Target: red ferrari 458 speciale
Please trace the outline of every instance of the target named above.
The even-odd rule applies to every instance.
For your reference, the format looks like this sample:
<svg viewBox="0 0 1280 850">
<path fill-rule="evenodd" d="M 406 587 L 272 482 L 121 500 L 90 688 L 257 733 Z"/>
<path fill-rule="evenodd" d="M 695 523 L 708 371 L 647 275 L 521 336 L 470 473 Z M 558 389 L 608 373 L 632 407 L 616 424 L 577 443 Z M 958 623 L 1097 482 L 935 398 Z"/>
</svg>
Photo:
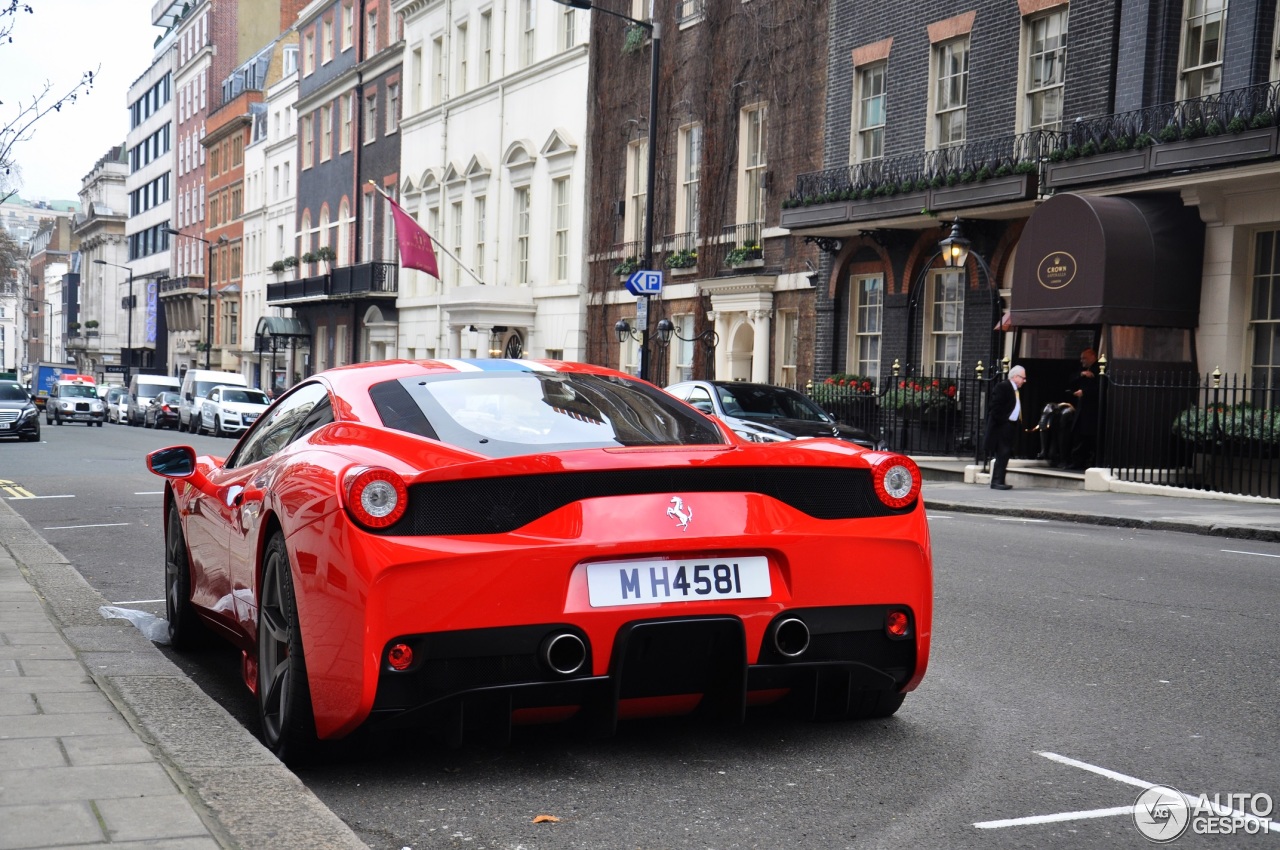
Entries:
<svg viewBox="0 0 1280 850">
<path fill-rule="evenodd" d="M 264 742 L 285 760 L 305 759 L 322 740 L 341 738 L 366 723 L 415 724 L 455 741 L 470 733 L 509 735 L 511 724 L 575 719 L 608 734 L 619 719 L 691 712 L 740 721 L 750 705 L 774 704 L 817 719 L 881 717 L 894 713 L 925 673 L 930 643 L 932 604 L 931 550 L 918 469 L 909 458 L 826 438 L 757 445 L 652 385 L 615 371 L 583 364 L 516 360 L 383 361 L 333 369 L 305 380 L 273 403 L 223 460 L 181 445 L 150 454 L 148 468 L 167 480 L 164 497 L 166 598 L 171 639 L 180 648 L 210 629 L 242 649 L 244 681 L 257 697 Z"/>
</svg>

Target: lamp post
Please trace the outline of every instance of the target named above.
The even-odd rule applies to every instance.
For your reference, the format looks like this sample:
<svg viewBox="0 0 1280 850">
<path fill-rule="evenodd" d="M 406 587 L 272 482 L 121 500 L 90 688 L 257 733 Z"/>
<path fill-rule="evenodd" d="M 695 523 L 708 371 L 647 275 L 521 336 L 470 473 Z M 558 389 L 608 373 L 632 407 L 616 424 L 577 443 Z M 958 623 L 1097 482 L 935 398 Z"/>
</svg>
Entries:
<svg viewBox="0 0 1280 850">
<path fill-rule="evenodd" d="M 964 237 L 960 221 L 957 217 L 953 222 L 949 235 L 939 241 L 937 250 L 923 265 L 910 291 L 908 303 L 909 315 L 907 331 L 908 335 L 907 345 L 908 357 L 915 354 L 912 338 L 915 326 L 915 313 L 919 305 L 922 285 L 935 260 L 941 258 L 946 268 L 964 269 L 969 259 L 973 259 L 987 279 L 991 314 L 995 317 L 998 288 L 991 269 L 979 252 L 973 251 L 970 240 Z M 989 342 L 988 362 L 995 362 L 995 332 L 993 328 Z M 908 362 L 908 374 L 916 373 Z"/>
<path fill-rule="evenodd" d="M 647 30 L 651 44 L 650 88 L 649 92 L 645 211 L 643 229 L 642 263 L 645 270 L 653 270 L 653 232 L 655 197 L 657 96 L 658 92 L 661 27 L 657 20 L 642 21 L 593 4 L 592 0 L 552 0 L 558 4 L 589 11 L 594 10 L 626 21 Z M 647 307 L 638 309 L 638 316 L 643 315 L 640 331 L 640 370 L 639 377 L 643 380 L 649 380 L 649 339 L 648 312 Z M 637 299 L 647 304 L 648 296 L 641 295 Z"/>
<path fill-rule="evenodd" d="M 669 344 L 672 337 L 682 341 L 703 343 L 706 347 L 707 360 L 707 380 L 714 379 L 714 355 L 715 349 L 718 344 L 718 336 L 713 328 L 708 328 L 690 337 L 684 337 L 677 331 L 674 323 L 668 318 L 662 318 L 657 325 L 657 330 L 660 342 L 665 346 Z"/>
<path fill-rule="evenodd" d="M 229 241 L 225 234 L 219 236 L 216 242 L 191 234 L 187 234 L 170 227 L 164 229 L 167 234 L 174 236 L 197 240 L 205 244 L 207 249 L 207 262 L 205 270 L 206 284 L 206 318 L 205 369 L 210 370 L 212 344 L 214 327 L 212 307 L 213 283 L 212 275 L 213 259 L 213 252 L 216 245 L 225 244 Z"/>
<path fill-rule="evenodd" d="M 127 316 L 128 327 L 127 332 L 127 360 L 123 355 L 124 367 L 124 383 L 126 387 L 130 385 L 132 358 L 132 332 L 134 301 L 133 282 L 134 278 L 132 268 L 130 267 L 108 262 L 104 260 L 98 259 L 93 261 L 95 264 L 114 267 L 126 270 L 129 274 L 128 281 Z"/>
</svg>

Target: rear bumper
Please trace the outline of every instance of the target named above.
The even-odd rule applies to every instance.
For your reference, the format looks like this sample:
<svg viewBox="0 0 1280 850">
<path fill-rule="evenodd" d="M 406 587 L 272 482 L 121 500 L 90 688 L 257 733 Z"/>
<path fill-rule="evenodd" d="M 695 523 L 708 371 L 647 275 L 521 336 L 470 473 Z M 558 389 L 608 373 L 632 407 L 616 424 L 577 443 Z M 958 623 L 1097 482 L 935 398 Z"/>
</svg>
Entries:
<svg viewBox="0 0 1280 850">
<path fill-rule="evenodd" d="M 759 646 L 750 647 L 742 619 L 732 616 L 695 616 L 632 621 L 617 631 L 612 647 L 592 647 L 586 632 L 570 624 L 546 624 L 403 636 L 387 644 L 405 643 L 414 649 L 414 663 L 404 671 L 393 670 L 384 647 L 371 723 L 427 726 L 458 741 L 474 730 L 488 737 L 504 737 L 514 717 L 570 717 L 600 734 L 610 734 L 619 718 L 690 712 L 729 722 L 741 722 L 748 705 L 782 700 L 791 712 L 805 718 L 845 716 L 855 702 L 869 692 L 899 692 L 907 688 L 918 661 L 914 612 L 902 604 L 786 609 L 772 619 Z M 546 648 L 551 637 L 571 633 L 583 642 L 585 657 L 578 671 L 566 674 L 553 669 Z M 774 639 L 778 624 L 800 619 L 811 637 L 802 653 L 789 656 L 779 650 Z M 911 619 L 911 631 L 905 638 L 890 637 L 883 624 L 889 611 L 905 611 Z M 601 653 L 612 659 L 606 675 L 593 675 L 592 657 Z"/>
</svg>

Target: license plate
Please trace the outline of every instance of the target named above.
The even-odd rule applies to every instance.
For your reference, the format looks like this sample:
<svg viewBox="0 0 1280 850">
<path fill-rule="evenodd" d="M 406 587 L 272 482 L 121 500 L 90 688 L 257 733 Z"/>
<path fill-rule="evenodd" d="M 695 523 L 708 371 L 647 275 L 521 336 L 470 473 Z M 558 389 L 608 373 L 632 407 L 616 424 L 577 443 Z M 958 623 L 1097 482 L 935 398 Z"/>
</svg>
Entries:
<svg viewBox="0 0 1280 850">
<path fill-rule="evenodd" d="M 10 427 L 10 423 L 6 422 L 0 422 L 0 430 L 8 430 Z"/>
<path fill-rule="evenodd" d="M 603 607 L 719 599 L 768 597 L 771 593 L 768 559 L 762 556 L 674 560 L 637 560 L 593 563 L 586 566 L 591 607 Z"/>
</svg>

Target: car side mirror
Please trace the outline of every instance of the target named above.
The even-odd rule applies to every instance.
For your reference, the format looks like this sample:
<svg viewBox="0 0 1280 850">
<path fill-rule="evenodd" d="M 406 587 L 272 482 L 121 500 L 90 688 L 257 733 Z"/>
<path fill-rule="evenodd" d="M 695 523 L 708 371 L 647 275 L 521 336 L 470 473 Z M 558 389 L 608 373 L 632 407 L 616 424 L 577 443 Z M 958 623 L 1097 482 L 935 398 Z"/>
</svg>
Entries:
<svg viewBox="0 0 1280 850">
<path fill-rule="evenodd" d="M 192 476 L 195 471 L 195 454 L 194 449 L 188 446 L 175 446 L 154 451 L 148 454 L 146 460 L 148 469 L 153 473 L 166 478 L 177 479 L 183 479 Z"/>
<path fill-rule="evenodd" d="M 187 393 L 184 397 L 188 402 L 192 401 L 193 397 L 191 393 Z"/>
</svg>

